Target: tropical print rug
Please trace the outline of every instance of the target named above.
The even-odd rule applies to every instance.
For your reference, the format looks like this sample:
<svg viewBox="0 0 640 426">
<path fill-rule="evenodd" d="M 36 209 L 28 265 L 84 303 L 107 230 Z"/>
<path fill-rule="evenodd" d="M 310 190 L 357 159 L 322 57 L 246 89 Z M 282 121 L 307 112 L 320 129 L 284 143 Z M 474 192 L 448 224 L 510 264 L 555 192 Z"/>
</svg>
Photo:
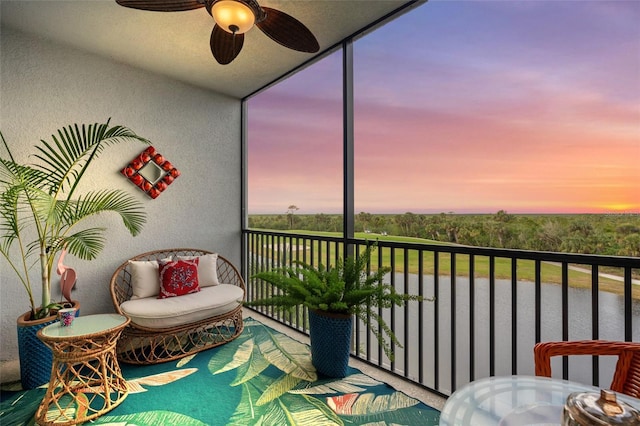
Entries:
<svg viewBox="0 0 640 426">
<path fill-rule="evenodd" d="M 244 332 L 233 342 L 177 361 L 147 366 L 120 365 L 131 392 L 122 404 L 93 422 L 93 424 L 121 426 L 164 425 L 189 426 L 216 425 L 301 425 L 317 426 L 328 425 L 438 425 L 440 412 L 351 367 L 345 379 L 331 379 L 318 376 L 311 363 L 309 347 L 251 318 L 246 318 Z M 3 391 L 0 406 L 0 425 L 32 425 L 34 414 L 45 393 L 45 387 L 28 391 Z"/>
</svg>

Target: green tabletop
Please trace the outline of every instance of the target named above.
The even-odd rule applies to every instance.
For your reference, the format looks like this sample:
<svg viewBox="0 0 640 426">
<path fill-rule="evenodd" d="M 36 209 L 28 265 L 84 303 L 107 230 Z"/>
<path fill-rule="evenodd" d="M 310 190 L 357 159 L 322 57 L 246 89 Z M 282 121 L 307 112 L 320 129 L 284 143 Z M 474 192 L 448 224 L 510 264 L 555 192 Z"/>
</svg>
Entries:
<svg viewBox="0 0 640 426">
<path fill-rule="evenodd" d="M 76 317 L 71 326 L 63 327 L 59 321 L 57 321 L 43 328 L 41 331 L 44 336 L 52 338 L 61 337 L 80 337 L 84 335 L 89 335 L 106 331 L 119 326 L 127 322 L 127 317 L 117 314 L 97 314 Z"/>
</svg>

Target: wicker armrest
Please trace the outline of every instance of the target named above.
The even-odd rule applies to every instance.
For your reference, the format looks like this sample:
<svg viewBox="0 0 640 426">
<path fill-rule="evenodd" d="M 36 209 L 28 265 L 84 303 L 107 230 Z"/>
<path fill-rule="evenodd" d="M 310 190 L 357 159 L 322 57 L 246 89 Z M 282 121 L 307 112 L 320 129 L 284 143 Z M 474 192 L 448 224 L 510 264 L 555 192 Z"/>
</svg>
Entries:
<svg viewBox="0 0 640 426">
<path fill-rule="evenodd" d="M 535 374 L 539 376 L 551 377 L 551 357 L 556 356 L 583 355 L 591 355 L 595 356 L 604 355 L 617 356 L 618 360 L 610 389 L 619 392 L 638 398 L 640 394 L 640 343 L 615 341 L 594 340 L 543 342 L 535 345 L 534 350 Z"/>
</svg>

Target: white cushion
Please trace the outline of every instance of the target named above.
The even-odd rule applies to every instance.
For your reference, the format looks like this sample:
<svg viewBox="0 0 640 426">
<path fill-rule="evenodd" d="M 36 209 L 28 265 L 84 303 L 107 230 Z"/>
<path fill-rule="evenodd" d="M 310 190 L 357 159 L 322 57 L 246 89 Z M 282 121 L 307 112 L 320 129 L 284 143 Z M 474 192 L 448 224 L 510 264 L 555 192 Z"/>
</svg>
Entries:
<svg viewBox="0 0 640 426">
<path fill-rule="evenodd" d="M 228 283 L 202 288 L 201 292 L 163 299 L 151 297 L 126 301 L 120 305 L 124 314 L 130 318 L 132 322 L 141 326 L 152 328 L 166 328 L 190 323 L 230 312 L 242 303 L 244 295 L 242 288 Z"/>
<path fill-rule="evenodd" d="M 129 260 L 129 269 L 131 273 L 132 300 L 154 296 L 158 296 L 160 287 L 159 274 L 159 265 L 157 261 L 135 261 Z"/>
<path fill-rule="evenodd" d="M 131 299 L 145 298 L 158 295 L 160 289 L 159 268 L 159 264 L 156 260 L 150 261 L 139 261 L 129 260 L 129 270 L 131 274 L 131 280 L 132 294 Z M 171 257 L 160 260 L 166 261 L 170 261 Z"/>
<path fill-rule="evenodd" d="M 176 256 L 178 260 L 190 260 L 195 258 L 199 258 L 198 269 L 198 280 L 200 287 L 212 286 L 220 284 L 218 279 L 217 270 L 217 265 L 218 253 L 209 254 L 198 256 Z"/>
</svg>

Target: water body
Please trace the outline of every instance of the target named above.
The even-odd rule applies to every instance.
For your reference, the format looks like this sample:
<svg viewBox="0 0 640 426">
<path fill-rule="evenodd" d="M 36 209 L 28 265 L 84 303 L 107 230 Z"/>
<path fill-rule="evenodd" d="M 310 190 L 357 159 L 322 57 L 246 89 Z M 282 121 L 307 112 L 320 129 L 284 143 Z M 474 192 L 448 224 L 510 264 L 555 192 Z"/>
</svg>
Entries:
<svg viewBox="0 0 640 426">
<path fill-rule="evenodd" d="M 455 326 L 451 323 L 451 279 L 447 276 L 440 276 L 438 293 L 434 294 L 434 277 L 425 275 L 423 279 L 423 295 L 436 297 L 436 302 L 423 302 L 423 321 L 422 325 L 423 353 L 419 354 L 419 303 L 411 302 L 406 312 L 404 308 L 395 308 L 395 323 L 396 335 L 405 347 L 396 349 L 395 370 L 402 374 L 407 369 L 411 378 L 418 381 L 420 359 L 423 364 L 424 384 L 447 394 L 452 390 L 451 339 L 454 329 L 456 338 L 455 381 L 457 388 L 472 380 L 490 375 L 490 350 L 489 346 L 490 330 L 490 283 L 488 278 L 475 278 L 474 312 L 473 321 L 470 316 L 470 285 L 468 277 L 456 277 Z M 534 375 L 533 348 L 535 341 L 535 283 L 520 280 L 517 285 L 516 312 L 517 374 Z M 512 284 L 510 280 L 495 280 L 495 375 L 512 375 Z M 561 285 L 542 284 L 541 303 L 541 333 L 542 341 L 562 340 L 562 304 Z M 599 292 L 599 338 L 607 340 L 624 340 L 624 297 L 611 293 Z M 590 289 L 569 288 L 569 340 L 591 339 L 592 321 L 591 305 L 592 301 Z M 591 384 L 591 357 L 584 356 L 571 360 L 569 368 L 569 379 Z M 604 387 L 610 384 L 615 366 L 615 357 L 603 357 L 600 363 L 600 385 Z M 410 275 L 406 284 L 403 274 L 396 274 L 396 287 L 399 292 L 418 293 L 418 275 Z M 632 306 L 633 312 L 633 341 L 640 341 L 640 303 L 634 301 Z M 554 376 L 562 377 L 561 358 L 552 360 Z M 435 349 L 436 323 L 438 334 L 437 365 Z M 366 332 L 361 331 L 361 347 L 366 346 L 365 339 Z M 373 339 L 373 358 L 377 360 L 377 350 Z M 470 359 L 474 360 L 474 373 L 471 377 Z M 470 341 L 471 329 L 475 332 L 473 346 Z M 384 317 L 390 325 L 391 314 Z M 405 351 L 410 359 L 405 362 Z M 405 327 L 405 315 L 409 318 Z M 438 373 L 438 381 L 436 385 L 436 369 Z M 434 317 L 438 309 L 438 320 Z"/>
</svg>

